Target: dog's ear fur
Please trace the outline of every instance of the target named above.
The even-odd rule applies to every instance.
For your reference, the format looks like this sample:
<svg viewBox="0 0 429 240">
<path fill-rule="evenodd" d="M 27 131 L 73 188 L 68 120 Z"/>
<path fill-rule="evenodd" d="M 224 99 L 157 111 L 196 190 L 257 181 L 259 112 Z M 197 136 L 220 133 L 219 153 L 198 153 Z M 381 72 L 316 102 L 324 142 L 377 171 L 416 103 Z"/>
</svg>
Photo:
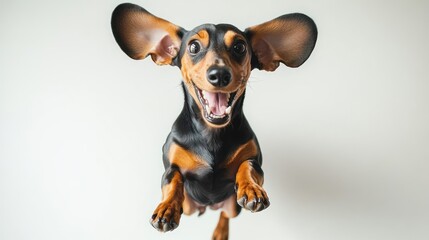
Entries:
<svg viewBox="0 0 429 240">
<path fill-rule="evenodd" d="M 174 64 L 173 60 L 178 54 L 181 42 L 181 39 L 185 30 L 163 19 L 156 17 L 144 9 L 137 5 L 126 3 L 116 7 L 112 14 L 111 25 L 114 37 L 122 50 L 130 57 L 137 60 L 146 58 L 149 54 L 155 63 L 160 65 L 169 64 L 173 65 Z"/>
<path fill-rule="evenodd" d="M 272 20 L 246 29 L 245 33 L 250 40 L 253 51 L 252 62 L 252 69 L 257 68 L 261 70 L 273 71 L 278 67 L 280 62 L 281 62 L 290 67 L 298 67 L 305 62 L 310 55 L 315 45 L 317 37 L 317 28 L 313 20 L 304 14 L 296 13 L 284 15 Z"/>
</svg>

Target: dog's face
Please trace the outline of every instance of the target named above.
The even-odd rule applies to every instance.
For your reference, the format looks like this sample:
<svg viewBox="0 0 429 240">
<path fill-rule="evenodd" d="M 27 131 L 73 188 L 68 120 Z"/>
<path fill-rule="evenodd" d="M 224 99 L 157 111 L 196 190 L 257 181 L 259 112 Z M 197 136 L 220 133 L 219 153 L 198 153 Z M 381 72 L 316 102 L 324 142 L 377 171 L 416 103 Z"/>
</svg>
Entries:
<svg viewBox="0 0 429 240">
<path fill-rule="evenodd" d="M 137 5 L 129 4 L 120 4 L 112 14 L 112 29 L 116 40 L 124 52 L 133 59 L 142 59 L 150 55 L 153 61 L 160 65 L 176 65 L 181 69 L 183 80 L 188 91 L 198 106 L 205 122 L 211 127 L 220 128 L 229 124 L 234 109 L 235 103 L 243 94 L 252 69 L 257 68 L 261 70 L 273 71 L 278 67 L 280 62 L 290 67 L 298 67 L 308 58 L 314 47 L 317 36 L 316 26 L 312 20 L 303 14 L 293 14 L 285 15 L 265 23 L 248 28 L 243 32 L 230 24 L 205 24 L 188 31 L 169 22 L 153 15 Z"/>
<path fill-rule="evenodd" d="M 181 70 L 184 82 L 190 94 L 198 105 L 201 113 L 206 122 L 213 127 L 221 127 L 227 125 L 230 121 L 236 100 L 243 94 L 251 71 L 251 50 L 248 41 L 243 32 L 231 25 L 224 24 L 220 25 L 204 24 L 186 33 L 183 38 L 177 62 Z"/>
</svg>

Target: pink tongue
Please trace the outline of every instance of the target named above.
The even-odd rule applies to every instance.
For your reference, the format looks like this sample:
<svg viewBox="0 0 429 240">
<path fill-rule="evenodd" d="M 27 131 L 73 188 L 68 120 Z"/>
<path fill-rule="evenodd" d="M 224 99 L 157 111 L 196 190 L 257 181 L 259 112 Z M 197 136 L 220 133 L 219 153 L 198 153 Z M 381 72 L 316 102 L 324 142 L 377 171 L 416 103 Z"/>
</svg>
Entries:
<svg viewBox="0 0 429 240">
<path fill-rule="evenodd" d="M 225 111 L 227 107 L 227 94 L 225 93 L 210 93 L 212 92 L 203 91 L 204 96 L 207 101 L 211 111 L 214 115 L 216 115 L 220 116 L 225 114 Z"/>
</svg>

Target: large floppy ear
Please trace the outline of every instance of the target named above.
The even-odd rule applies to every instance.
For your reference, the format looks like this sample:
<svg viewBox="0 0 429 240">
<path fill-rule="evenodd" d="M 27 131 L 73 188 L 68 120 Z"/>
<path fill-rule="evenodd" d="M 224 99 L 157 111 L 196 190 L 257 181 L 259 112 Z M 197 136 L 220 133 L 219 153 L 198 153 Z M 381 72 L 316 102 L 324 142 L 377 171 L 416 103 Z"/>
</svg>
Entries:
<svg viewBox="0 0 429 240">
<path fill-rule="evenodd" d="M 313 20 L 304 14 L 296 13 L 284 15 L 272 20 L 253 27 L 247 28 L 245 32 L 250 40 L 253 51 L 252 64 L 252 69 L 257 68 L 261 70 L 273 71 L 278 67 L 280 62 L 285 64 L 290 67 L 298 67 L 305 62 L 310 55 L 315 45 L 317 37 L 317 28 Z"/>
<path fill-rule="evenodd" d="M 173 64 L 173 60 L 178 54 L 181 42 L 181 38 L 185 30 L 163 19 L 156 17 L 141 7 L 127 2 L 116 7 L 112 14 L 111 25 L 114 37 L 122 50 L 130 57 L 137 60 L 146 58 L 149 55 L 151 55 L 152 60 L 159 65 L 164 64 Z"/>
</svg>

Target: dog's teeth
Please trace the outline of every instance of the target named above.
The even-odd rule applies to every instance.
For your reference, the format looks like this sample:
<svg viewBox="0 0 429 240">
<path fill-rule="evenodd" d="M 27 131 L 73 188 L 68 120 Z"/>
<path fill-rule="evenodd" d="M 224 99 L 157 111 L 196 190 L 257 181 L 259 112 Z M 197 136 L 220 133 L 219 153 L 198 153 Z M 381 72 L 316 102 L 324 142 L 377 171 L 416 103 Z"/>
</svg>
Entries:
<svg viewBox="0 0 429 240">
<path fill-rule="evenodd" d="M 210 115 L 211 114 L 211 110 L 209 106 L 210 105 L 205 105 L 205 108 L 208 114 Z"/>
<path fill-rule="evenodd" d="M 226 115 L 227 114 L 230 114 L 231 112 L 231 106 L 228 106 L 225 110 Z"/>
</svg>

